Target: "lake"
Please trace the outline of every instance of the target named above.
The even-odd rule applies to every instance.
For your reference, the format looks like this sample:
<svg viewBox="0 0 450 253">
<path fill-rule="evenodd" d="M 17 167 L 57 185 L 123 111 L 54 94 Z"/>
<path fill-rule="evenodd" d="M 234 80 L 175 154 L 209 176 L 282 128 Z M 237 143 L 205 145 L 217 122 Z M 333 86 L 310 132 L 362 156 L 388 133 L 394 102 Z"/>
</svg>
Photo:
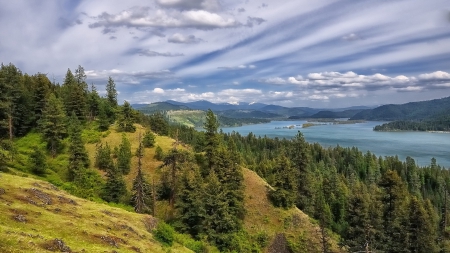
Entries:
<svg viewBox="0 0 450 253">
<path fill-rule="evenodd" d="M 257 136 L 261 136 L 285 138 L 291 138 L 295 136 L 298 130 L 302 132 L 306 140 L 311 143 L 318 143 L 325 147 L 334 146 L 339 145 L 343 147 L 356 147 L 363 152 L 370 151 L 378 156 L 393 156 L 397 155 L 403 162 L 407 156 L 414 158 L 417 164 L 422 166 L 429 165 L 432 157 L 436 158 L 438 164 L 450 169 L 450 133 L 407 132 L 379 132 L 373 131 L 373 127 L 386 122 L 379 122 L 371 121 L 363 123 L 351 124 L 329 125 L 321 125 L 304 128 L 300 126 L 307 121 L 274 121 L 265 124 L 249 125 L 238 127 L 232 127 L 222 128 L 223 132 L 228 133 L 234 131 L 238 132 L 242 135 L 246 135 L 251 132 Z M 286 129 L 282 127 L 294 125 L 295 129 Z"/>
</svg>

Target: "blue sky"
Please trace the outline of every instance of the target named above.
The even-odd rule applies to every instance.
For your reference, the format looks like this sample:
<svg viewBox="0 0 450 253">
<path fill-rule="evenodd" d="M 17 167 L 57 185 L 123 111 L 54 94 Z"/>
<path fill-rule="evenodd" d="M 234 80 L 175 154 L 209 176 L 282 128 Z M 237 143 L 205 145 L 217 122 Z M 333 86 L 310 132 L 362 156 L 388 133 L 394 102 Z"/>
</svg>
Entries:
<svg viewBox="0 0 450 253">
<path fill-rule="evenodd" d="M 214 102 L 259 102 L 289 106 L 338 107 L 357 105 L 375 105 L 433 99 L 450 96 L 450 0 L 314 0 L 277 1 L 273 0 L 183 0 L 114 1 L 110 0 L 86 1 L 12 1 L 0 0 L 0 62 L 13 63 L 26 73 L 47 73 L 49 78 L 62 82 L 68 67 L 73 70 L 80 64 L 86 71 L 88 82 L 96 85 L 99 91 L 103 91 L 108 76 L 112 76 L 120 93 L 118 99 L 136 103 L 148 103 L 170 99 L 184 101 L 208 100 Z"/>
</svg>

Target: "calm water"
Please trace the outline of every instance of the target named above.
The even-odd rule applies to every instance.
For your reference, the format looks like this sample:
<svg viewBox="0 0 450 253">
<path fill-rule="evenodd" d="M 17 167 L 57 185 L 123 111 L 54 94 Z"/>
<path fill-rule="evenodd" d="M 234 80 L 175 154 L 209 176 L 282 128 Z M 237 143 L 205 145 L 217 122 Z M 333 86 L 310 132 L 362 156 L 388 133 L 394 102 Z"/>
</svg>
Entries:
<svg viewBox="0 0 450 253">
<path fill-rule="evenodd" d="M 303 133 L 306 140 L 312 143 L 316 142 L 326 147 L 339 145 L 345 147 L 350 147 L 354 146 L 363 152 L 370 151 L 378 156 L 391 156 L 398 155 L 400 159 L 405 160 L 406 156 L 413 157 L 418 165 L 429 165 L 432 157 L 436 158 L 438 164 L 450 169 L 450 133 L 405 132 L 377 132 L 373 131 L 373 127 L 384 122 L 372 122 L 344 125 L 324 125 L 301 128 L 301 125 L 306 121 L 274 121 L 270 123 L 237 127 L 222 128 L 227 133 L 234 131 L 238 132 L 242 135 L 246 135 L 251 132 L 257 136 L 261 136 L 285 138 L 293 138 L 299 129 Z M 295 125 L 295 129 L 275 129 L 290 125 Z"/>
</svg>

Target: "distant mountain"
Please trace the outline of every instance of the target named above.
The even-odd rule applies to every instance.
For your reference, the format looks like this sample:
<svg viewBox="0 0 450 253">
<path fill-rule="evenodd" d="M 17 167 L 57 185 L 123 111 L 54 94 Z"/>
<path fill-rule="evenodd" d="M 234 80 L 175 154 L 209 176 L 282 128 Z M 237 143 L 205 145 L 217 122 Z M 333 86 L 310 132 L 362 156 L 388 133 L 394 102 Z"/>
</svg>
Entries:
<svg viewBox="0 0 450 253">
<path fill-rule="evenodd" d="M 170 103 L 176 105 L 183 105 L 196 110 L 206 110 L 210 109 L 214 111 L 237 110 L 257 110 L 265 106 L 266 106 L 266 104 L 258 103 L 252 103 L 240 102 L 235 104 L 227 103 L 223 103 L 217 104 L 204 100 L 197 101 L 193 102 L 185 102 L 187 103 L 170 100 L 169 100 L 165 102 Z"/>
<path fill-rule="evenodd" d="M 268 112 L 281 115 L 286 117 L 295 116 L 309 116 L 314 114 L 320 111 L 320 109 L 316 109 L 307 107 L 294 107 L 292 108 L 275 105 L 269 105 L 259 109 L 264 112 Z"/>
<path fill-rule="evenodd" d="M 279 118 L 284 117 L 278 114 L 267 112 L 256 110 L 250 110 L 240 109 L 238 110 L 230 110 L 220 111 L 216 113 L 219 115 L 224 116 L 230 118 L 258 118 L 262 119 Z"/>
<path fill-rule="evenodd" d="M 148 104 L 144 106 L 140 106 L 136 107 L 133 108 L 144 113 L 152 113 L 157 111 L 161 111 L 180 110 L 190 110 L 190 108 L 186 106 L 182 105 L 175 105 L 170 103 L 164 102 L 155 102 L 157 103 Z"/>
<path fill-rule="evenodd" d="M 437 116 L 448 115 L 450 114 L 450 97 L 446 97 L 448 98 L 436 99 L 427 101 L 415 102 L 397 105 L 392 104 L 386 105 L 381 106 L 370 110 L 365 110 L 358 113 L 351 118 L 353 120 L 384 120 L 388 121 L 401 120 L 423 120 L 432 119 Z"/>
<path fill-rule="evenodd" d="M 321 111 L 312 115 L 308 116 L 293 116 L 289 117 L 289 119 L 293 119 L 312 118 L 317 119 L 334 118 L 332 119 L 341 118 L 350 118 L 364 110 L 358 109 L 360 110 L 354 110 L 334 111 Z"/>
</svg>

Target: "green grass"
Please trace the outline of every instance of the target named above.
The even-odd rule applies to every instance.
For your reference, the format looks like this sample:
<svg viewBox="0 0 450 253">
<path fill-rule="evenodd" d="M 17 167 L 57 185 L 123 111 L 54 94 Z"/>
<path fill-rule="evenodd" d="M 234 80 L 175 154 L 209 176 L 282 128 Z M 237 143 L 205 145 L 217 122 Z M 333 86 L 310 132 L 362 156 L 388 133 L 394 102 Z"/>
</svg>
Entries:
<svg viewBox="0 0 450 253">
<path fill-rule="evenodd" d="M 109 206 L 74 197 L 46 182 L 31 178 L 25 178 L 8 174 L 0 173 L 1 186 L 0 197 L 0 252 L 47 252 L 44 247 L 57 238 L 62 240 L 74 252 L 110 252 L 114 251 L 123 252 L 137 252 L 138 248 L 142 252 L 177 252 L 193 252 L 176 242 L 170 249 L 157 242 L 149 228 L 156 221 L 151 216 L 138 214 Z"/>
</svg>

